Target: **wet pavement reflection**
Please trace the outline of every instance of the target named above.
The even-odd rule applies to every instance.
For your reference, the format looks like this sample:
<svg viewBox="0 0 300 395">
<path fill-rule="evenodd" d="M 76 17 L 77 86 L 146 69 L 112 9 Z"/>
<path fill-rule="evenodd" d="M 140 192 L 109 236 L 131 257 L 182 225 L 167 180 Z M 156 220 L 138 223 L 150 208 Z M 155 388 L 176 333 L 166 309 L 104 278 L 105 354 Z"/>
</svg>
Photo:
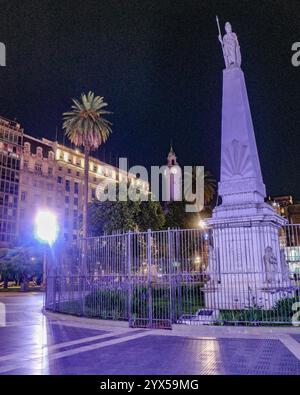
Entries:
<svg viewBox="0 0 300 395">
<path fill-rule="evenodd" d="M 174 336 L 171 330 L 162 336 L 159 332 L 128 328 L 125 324 L 121 326 L 102 325 L 98 322 L 89 322 L 70 319 L 61 320 L 52 316 L 46 316 L 42 313 L 43 293 L 29 293 L 31 294 L 0 295 L 0 303 L 4 303 L 6 312 L 6 326 L 0 326 L 0 374 L 167 374 L 289 374 L 300 375 L 300 360 L 285 347 L 280 340 L 272 339 L 206 338 L 197 338 L 190 336 Z"/>
</svg>

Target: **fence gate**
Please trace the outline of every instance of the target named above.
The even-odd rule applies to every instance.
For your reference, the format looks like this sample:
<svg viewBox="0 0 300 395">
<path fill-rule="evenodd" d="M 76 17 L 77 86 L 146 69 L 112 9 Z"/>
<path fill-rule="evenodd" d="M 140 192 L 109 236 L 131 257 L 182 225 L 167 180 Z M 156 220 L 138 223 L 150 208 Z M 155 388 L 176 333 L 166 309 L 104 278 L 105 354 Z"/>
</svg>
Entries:
<svg viewBox="0 0 300 395">
<path fill-rule="evenodd" d="M 171 329 L 172 322 L 171 305 L 171 296 L 170 255 L 167 240 L 169 234 L 165 232 L 148 232 L 142 233 L 130 233 L 128 243 L 128 258 L 129 284 L 130 325 L 134 327 L 165 328 Z"/>
</svg>

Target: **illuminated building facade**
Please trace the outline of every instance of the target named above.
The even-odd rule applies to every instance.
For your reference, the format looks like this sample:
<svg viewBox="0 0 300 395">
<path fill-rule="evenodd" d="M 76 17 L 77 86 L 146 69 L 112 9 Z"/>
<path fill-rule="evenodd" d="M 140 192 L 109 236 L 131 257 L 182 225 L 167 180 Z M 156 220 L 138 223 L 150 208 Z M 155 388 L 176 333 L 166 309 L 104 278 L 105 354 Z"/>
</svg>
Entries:
<svg viewBox="0 0 300 395">
<path fill-rule="evenodd" d="M 295 201 L 295 199 L 290 195 L 281 195 L 279 196 L 269 196 L 267 202 L 272 205 L 275 210 L 282 216 L 287 219 L 290 224 L 300 224 L 300 203 Z"/>
<path fill-rule="evenodd" d="M 76 240 L 80 236 L 81 228 L 81 218 L 83 203 L 84 155 L 78 150 L 72 149 L 56 142 L 51 141 L 44 138 L 38 139 L 23 133 L 18 124 L 13 124 L 10 131 L 13 135 L 18 134 L 19 139 L 10 137 L 15 143 L 6 142 L 1 136 L 1 199 L 0 203 L 1 211 L 1 236 L 2 245 L 13 244 L 18 237 L 32 236 L 35 214 L 39 208 L 46 208 L 56 213 L 60 229 L 60 236 L 66 241 Z M 91 157 L 89 164 L 89 202 L 96 198 L 96 189 L 99 184 L 105 186 L 109 183 L 118 183 L 121 177 L 128 177 L 128 182 L 138 182 L 142 192 L 149 192 L 149 186 L 147 182 L 137 180 L 135 176 L 125 172 L 121 173 L 118 168 Z M 2 159 L 14 155 L 14 162 L 9 162 L 10 166 L 14 165 L 14 174 L 7 167 L 9 161 Z M 7 187 L 6 177 L 11 177 Z M 8 205 L 13 210 L 8 210 Z"/>
<path fill-rule="evenodd" d="M 20 178 L 20 163 L 22 152 L 23 131 L 18 123 L 4 118 L 0 118 L 0 173 L 1 177 L 0 184 L 0 245 L 7 245 L 14 241 L 18 232 L 18 225 L 17 221 L 18 209 L 19 184 Z"/>
</svg>

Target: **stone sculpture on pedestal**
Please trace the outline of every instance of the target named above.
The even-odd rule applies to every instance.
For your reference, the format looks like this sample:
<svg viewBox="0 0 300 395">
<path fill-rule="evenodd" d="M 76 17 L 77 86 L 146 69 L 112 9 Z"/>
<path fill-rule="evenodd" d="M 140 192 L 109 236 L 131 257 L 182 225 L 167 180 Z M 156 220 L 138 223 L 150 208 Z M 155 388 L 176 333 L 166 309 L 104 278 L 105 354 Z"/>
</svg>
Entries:
<svg viewBox="0 0 300 395">
<path fill-rule="evenodd" d="M 286 262 L 281 262 L 282 256 L 279 240 L 278 231 L 286 221 L 276 213 L 273 208 L 264 201 L 266 191 L 262 176 L 244 75 L 241 67 L 241 59 L 240 48 L 236 34 L 232 32 L 231 26 L 228 21 L 225 26 L 226 33 L 223 38 L 219 29 L 219 35 L 226 67 L 223 72 L 222 125 L 221 154 L 221 172 L 219 186 L 219 195 L 222 199 L 222 203 L 214 209 L 210 223 L 212 230 L 213 248 L 208 268 L 211 272 L 212 281 L 206 285 L 206 306 L 211 308 L 228 309 L 243 309 L 255 304 L 265 308 L 271 308 L 282 295 L 276 291 L 286 280 Z M 215 277 L 220 278 L 216 286 Z M 218 269 L 215 273 L 217 264 Z"/>
</svg>

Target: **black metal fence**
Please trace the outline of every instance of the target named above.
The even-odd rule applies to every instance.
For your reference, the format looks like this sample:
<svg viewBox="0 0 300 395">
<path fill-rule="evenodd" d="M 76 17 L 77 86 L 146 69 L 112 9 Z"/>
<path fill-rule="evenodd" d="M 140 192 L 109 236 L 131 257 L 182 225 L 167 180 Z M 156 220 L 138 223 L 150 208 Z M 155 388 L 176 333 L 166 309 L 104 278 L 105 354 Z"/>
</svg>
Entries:
<svg viewBox="0 0 300 395">
<path fill-rule="evenodd" d="M 103 319 L 126 320 L 134 327 L 171 328 L 174 323 L 199 325 L 204 324 L 261 324 L 276 325 L 280 324 L 299 325 L 300 300 L 299 294 L 300 280 L 300 226 L 288 225 L 280 229 L 271 224 L 251 224 L 224 226 L 204 229 L 152 231 L 137 233 L 133 232 L 97 237 L 79 241 L 67 250 L 60 251 L 55 265 L 48 267 L 46 299 L 46 308 L 54 311 Z"/>
</svg>

